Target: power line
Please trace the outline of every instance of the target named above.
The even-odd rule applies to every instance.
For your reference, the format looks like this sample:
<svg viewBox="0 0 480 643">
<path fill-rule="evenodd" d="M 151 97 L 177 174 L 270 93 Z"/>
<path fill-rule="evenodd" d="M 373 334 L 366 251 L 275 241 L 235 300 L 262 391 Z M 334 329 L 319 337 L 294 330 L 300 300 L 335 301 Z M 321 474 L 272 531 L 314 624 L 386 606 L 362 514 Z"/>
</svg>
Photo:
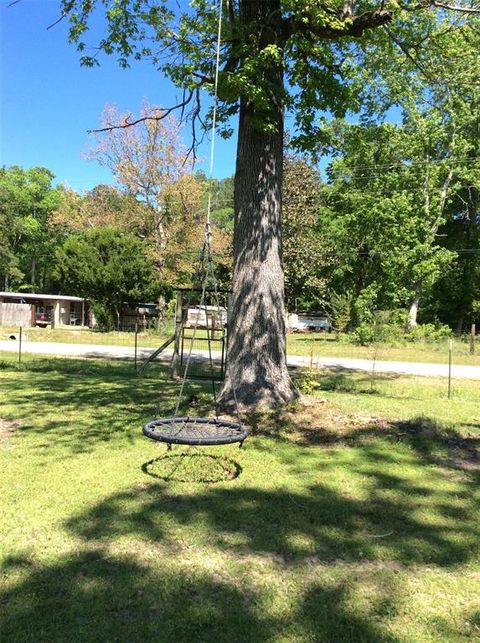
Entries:
<svg viewBox="0 0 480 643">
<path fill-rule="evenodd" d="M 408 169 L 419 167 L 425 167 L 443 164 L 450 169 L 455 169 L 455 166 L 451 167 L 453 163 L 459 163 L 469 165 L 480 161 L 480 156 L 474 157 L 463 157 L 444 159 L 417 161 L 406 161 L 398 163 L 365 165 L 354 166 L 350 169 L 345 169 L 337 170 L 332 167 L 329 171 L 334 179 L 384 178 L 386 171 L 397 168 Z M 371 172 L 367 171 L 370 169 L 374 170 Z"/>
<path fill-rule="evenodd" d="M 385 168 L 400 166 L 404 166 L 409 167 L 413 165 L 436 164 L 443 163 L 447 161 L 474 161 L 480 159 L 480 156 L 473 156 L 469 156 L 457 157 L 453 157 L 441 159 L 429 159 L 406 161 L 396 163 L 376 164 L 371 164 L 357 165 L 353 167 L 356 169 Z"/>
</svg>

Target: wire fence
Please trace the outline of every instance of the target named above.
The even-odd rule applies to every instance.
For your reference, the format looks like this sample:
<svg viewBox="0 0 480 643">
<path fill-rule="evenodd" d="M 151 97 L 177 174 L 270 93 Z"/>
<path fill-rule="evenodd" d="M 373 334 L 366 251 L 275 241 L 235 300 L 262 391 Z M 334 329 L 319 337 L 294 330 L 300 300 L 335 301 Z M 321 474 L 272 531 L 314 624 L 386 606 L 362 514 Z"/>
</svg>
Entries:
<svg viewBox="0 0 480 643">
<path fill-rule="evenodd" d="M 330 392 L 356 395 L 371 394 L 392 398 L 414 398 L 422 386 L 431 389 L 430 399 L 480 401 L 480 345 L 474 332 L 468 336 L 433 342 L 419 342 L 404 346 L 394 346 L 379 343 L 364 347 L 355 346 L 326 333 L 305 333 L 288 336 L 288 360 L 293 378 L 302 392 L 320 394 Z M 45 369 L 57 369 L 58 360 L 101 359 L 120 362 L 135 375 L 138 367 L 161 345 L 173 330 L 173 323 L 163 326 L 161 330 L 146 328 L 136 318 L 125 325 L 126 330 L 103 333 L 92 331 L 66 331 L 30 329 L 23 327 L 0 329 L 0 366 L 28 368 L 30 363 L 43 362 Z M 224 378 L 227 353 L 227 337 L 224 329 L 198 329 L 192 348 L 193 357 L 187 375 L 187 379 L 214 379 L 219 382 Z M 176 345 L 172 341 L 158 357 L 152 370 L 144 372 L 147 377 L 156 377 L 160 369 L 166 378 L 173 375 L 171 369 Z M 177 341 L 177 377 L 182 376 L 193 335 L 192 328 L 185 327 Z"/>
</svg>

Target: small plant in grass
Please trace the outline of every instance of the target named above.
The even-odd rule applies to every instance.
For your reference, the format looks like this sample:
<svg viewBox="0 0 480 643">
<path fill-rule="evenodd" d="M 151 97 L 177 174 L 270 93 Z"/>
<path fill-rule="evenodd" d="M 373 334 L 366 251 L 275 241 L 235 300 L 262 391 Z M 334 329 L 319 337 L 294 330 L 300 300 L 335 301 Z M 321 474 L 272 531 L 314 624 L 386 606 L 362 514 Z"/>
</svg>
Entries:
<svg viewBox="0 0 480 643">
<path fill-rule="evenodd" d="M 317 369 L 311 367 L 305 370 L 301 377 L 296 381 L 296 385 L 298 389 L 302 394 L 307 395 L 311 395 L 315 393 L 315 391 L 319 389 L 318 373 Z"/>
<path fill-rule="evenodd" d="M 310 346 L 310 363 L 309 368 L 305 370 L 302 376 L 296 384 L 298 389 L 302 394 L 307 395 L 312 395 L 318 388 L 318 368 L 314 368 L 314 341 L 311 341 Z"/>
</svg>

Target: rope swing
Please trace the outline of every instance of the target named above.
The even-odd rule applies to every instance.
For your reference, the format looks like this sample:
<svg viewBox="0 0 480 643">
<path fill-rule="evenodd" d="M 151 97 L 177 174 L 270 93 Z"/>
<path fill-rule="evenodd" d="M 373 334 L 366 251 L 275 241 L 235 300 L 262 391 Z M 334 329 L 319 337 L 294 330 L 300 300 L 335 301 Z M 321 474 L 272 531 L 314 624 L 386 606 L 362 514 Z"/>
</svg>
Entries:
<svg viewBox="0 0 480 643">
<path fill-rule="evenodd" d="M 214 271 L 211 244 L 212 237 L 211 224 L 212 182 L 214 165 L 218 86 L 222 24 L 223 0 L 219 0 L 215 72 L 211 135 L 209 180 L 207 210 L 204 241 L 200 257 L 198 274 L 201 275 L 201 294 L 200 303 L 197 309 L 197 316 L 190 342 L 190 346 L 173 416 L 168 418 L 155 419 L 144 425 L 143 430 L 146 437 L 158 441 L 167 443 L 169 450 L 173 444 L 201 446 L 229 444 L 238 442 L 241 447 L 248 434 L 247 430 L 239 421 L 233 422 L 219 417 L 217 404 L 210 335 L 207 312 L 206 299 L 207 284 L 211 281 L 217 310 L 217 318 L 221 320 L 219 293 Z M 205 312 L 209 358 L 212 381 L 213 400 L 215 408 L 215 417 L 200 417 L 178 416 L 190 365 L 196 333 L 202 308 Z M 237 419 L 239 420 L 239 410 L 235 388 L 232 383 L 234 401 Z M 226 368 L 229 373 L 228 358 Z"/>
</svg>

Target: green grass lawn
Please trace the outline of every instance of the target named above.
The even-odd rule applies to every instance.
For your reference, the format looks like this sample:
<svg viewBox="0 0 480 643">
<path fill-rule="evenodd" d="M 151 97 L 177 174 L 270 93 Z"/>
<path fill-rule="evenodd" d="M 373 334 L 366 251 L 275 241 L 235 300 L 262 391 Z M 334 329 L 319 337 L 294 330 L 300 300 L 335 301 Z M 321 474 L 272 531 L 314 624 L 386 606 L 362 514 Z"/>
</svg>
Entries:
<svg viewBox="0 0 480 643">
<path fill-rule="evenodd" d="M 377 360 L 435 363 L 448 363 L 448 339 L 433 341 L 418 341 L 401 345 L 378 344 L 369 346 L 364 346 L 344 341 L 339 341 L 333 334 L 311 333 L 299 334 L 287 335 L 287 345 L 289 354 L 296 355 L 327 357 L 341 357 L 367 359 L 371 359 L 375 356 Z M 454 338 L 452 358 L 455 364 L 480 366 L 480 343 L 477 343 L 477 350 L 475 355 L 470 355 L 468 341 L 463 338 Z"/>
<path fill-rule="evenodd" d="M 23 336 L 27 341 L 38 342 L 52 342 L 82 344 L 110 345 L 127 346 L 134 347 L 135 336 L 134 332 L 119 331 L 101 332 L 88 329 L 41 328 L 36 327 L 23 329 Z M 173 327 L 169 327 L 158 334 L 152 331 L 142 332 L 138 332 L 138 346 L 157 348 L 169 335 L 173 334 Z M 5 339 L 13 333 L 18 333 L 19 329 L 15 327 L 0 327 L 0 338 Z"/>
<path fill-rule="evenodd" d="M 474 382 L 456 382 L 455 398 L 446 401 L 444 381 L 379 377 L 371 384 L 368 376 L 322 373 L 316 395 L 280 414 L 261 412 L 250 418 L 254 433 L 241 449 L 232 446 L 198 450 L 175 448 L 171 452 L 141 436 L 141 424 L 158 414 L 170 414 L 178 385 L 169 382 L 158 365 L 143 379 L 133 377 L 130 363 L 30 357 L 19 370 L 9 354 L 0 355 L 0 552 L 0 640 L 10 642 L 118 641 L 191 642 L 425 642 L 478 640 L 480 636 L 480 532 L 479 391 Z M 187 395 L 194 389 L 204 402 L 199 384 L 190 384 Z"/>
</svg>

